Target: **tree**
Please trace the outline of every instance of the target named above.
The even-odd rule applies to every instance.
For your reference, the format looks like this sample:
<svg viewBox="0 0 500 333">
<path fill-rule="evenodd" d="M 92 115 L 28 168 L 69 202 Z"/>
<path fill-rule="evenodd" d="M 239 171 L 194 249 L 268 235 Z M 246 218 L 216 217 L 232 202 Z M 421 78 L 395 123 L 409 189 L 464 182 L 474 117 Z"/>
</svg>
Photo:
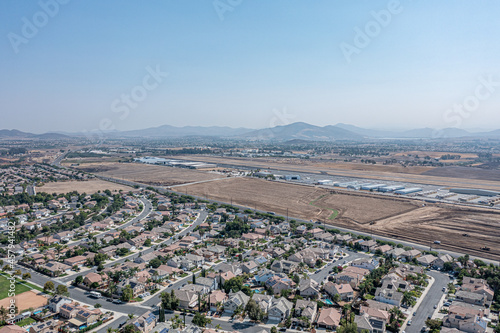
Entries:
<svg viewBox="0 0 500 333">
<path fill-rule="evenodd" d="M 68 288 L 64 285 L 63 284 L 59 284 L 56 288 L 56 292 L 54 292 L 58 295 L 64 295 L 68 293 Z"/>
<path fill-rule="evenodd" d="M 83 282 L 83 277 L 80 275 L 78 275 L 75 279 L 74 281 L 76 285 L 77 284 L 78 286 L 78 284 L 82 284 Z"/>
<path fill-rule="evenodd" d="M 174 291 L 172 289 L 171 293 L 165 292 L 164 292 L 160 294 L 161 306 L 165 309 L 171 310 L 175 310 L 177 309 L 179 305 L 179 301 L 175 295 Z"/>
<path fill-rule="evenodd" d="M 157 321 L 161 322 L 165 322 L 165 313 L 163 304 L 161 304 L 159 311 L 159 320 Z"/>
<path fill-rule="evenodd" d="M 47 281 L 44 285 L 43 291 L 45 292 L 49 292 L 54 290 L 55 287 L 53 282 L 51 281 Z"/>
<path fill-rule="evenodd" d="M 97 282 L 93 282 L 90 286 L 90 288 L 95 289 L 99 288 L 99 283 Z"/>
<path fill-rule="evenodd" d="M 207 318 L 200 313 L 198 311 L 193 318 L 192 321 L 192 323 L 200 327 L 205 327 L 206 325 L 211 323 L 211 319 L 209 318 Z"/>
<path fill-rule="evenodd" d="M 2 305 L 0 308 L 0 321 L 4 323 L 7 318 L 8 310 Z"/>
<path fill-rule="evenodd" d="M 119 298 L 123 301 L 126 302 L 130 301 L 133 297 L 133 291 L 130 285 L 126 285 L 125 288 L 123 288 L 121 297 Z"/>
<path fill-rule="evenodd" d="M 412 295 L 409 291 L 405 291 L 403 294 L 402 300 L 402 304 L 409 306 L 413 306 L 417 303 L 416 302 Z"/>
<path fill-rule="evenodd" d="M 277 329 L 276 326 L 273 326 L 271 329 L 271 333 L 277 333 Z"/>
<path fill-rule="evenodd" d="M 29 273 L 25 273 L 22 275 L 22 279 L 25 280 L 29 279 L 31 278 L 31 274 Z"/>
<path fill-rule="evenodd" d="M 430 328 L 430 332 L 434 333 L 435 332 L 439 332 L 440 329 L 442 325 L 442 323 L 440 320 L 436 319 L 427 319 L 425 323 L 426 323 L 426 326 Z"/>
<path fill-rule="evenodd" d="M 336 330 L 337 333 L 356 333 L 358 332 L 357 325 L 356 323 L 348 321 L 345 319 L 343 319 L 340 324 L 341 325 L 337 327 Z"/>
<path fill-rule="evenodd" d="M 125 326 L 123 330 L 124 333 L 135 333 L 136 329 L 135 325 L 129 324 Z"/>
<path fill-rule="evenodd" d="M 151 245 L 151 240 L 150 239 L 146 239 L 144 243 L 144 246 L 150 247 Z"/>
<path fill-rule="evenodd" d="M 264 314 L 262 310 L 255 300 L 251 299 L 250 299 L 247 304 L 245 310 L 250 319 L 256 321 L 260 321 L 264 318 Z"/>
</svg>

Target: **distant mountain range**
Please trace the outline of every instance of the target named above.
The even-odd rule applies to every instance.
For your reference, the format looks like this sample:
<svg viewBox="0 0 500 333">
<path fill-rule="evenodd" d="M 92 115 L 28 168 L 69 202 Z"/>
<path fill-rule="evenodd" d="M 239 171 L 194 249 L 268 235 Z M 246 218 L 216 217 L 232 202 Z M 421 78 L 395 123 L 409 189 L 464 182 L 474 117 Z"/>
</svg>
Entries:
<svg viewBox="0 0 500 333">
<path fill-rule="evenodd" d="M 15 129 L 11 130 L 3 129 L 4 130 L 0 130 L 0 138 L 25 139 L 53 139 L 51 140 L 58 139 L 68 139 L 72 137 L 63 134 L 55 133 L 33 134 L 34 133 L 23 132 Z"/>
<path fill-rule="evenodd" d="M 404 131 L 387 131 L 361 128 L 353 125 L 339 123 L 338 125 L 317 126 L 301 122 L 297 122 L 288 125 L 278 126 L 271 128 L 257 129 L 222 127 L 214 126 L 208 127 L 192 126 L 178 127 L 166 125 L 138 130 L 126 131 L 117 131 L 106 133 L 105 136 L 111 138 L 153 138 L 157 139 L 166 138 L 197 137 L 232 138 L 236 139 L 270 141 L 288 141 L 292 140 L 315 141 L 350 140 L 359 141 L 373 139 L 433 139 L 456 138 L 500 138 L 500 129 L 487 132 L 471 132 L 456 128 L 435 129 L 429 128 L 422 128 Z M 55 133 L 35 134 L 14 130 L 0 130 L 0 139 L 50 139 L 54 140 L 76 138 L 84 136 L 80 133 Z"/>
</svg>

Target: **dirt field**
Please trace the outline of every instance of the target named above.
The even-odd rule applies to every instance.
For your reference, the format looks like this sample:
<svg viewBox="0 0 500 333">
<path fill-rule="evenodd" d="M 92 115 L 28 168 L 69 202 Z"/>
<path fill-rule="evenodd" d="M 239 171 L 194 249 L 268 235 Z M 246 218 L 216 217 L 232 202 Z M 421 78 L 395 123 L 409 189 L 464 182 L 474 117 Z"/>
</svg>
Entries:
<svg viewBox="0 0 500 333">
<path fill-rule="evenodd" d="M 48 299 L 43 296 L 39 295 L 39 291 L 27 291 L 15 296 L 16 304 L 20 312 L 26 309 L 33 308 L 35 309 L 44 305 L 48 304 Z M 8 308 L 10 303 L 11 298 L 6 298 L 0 301 L 0 307 Z"/>
<path fill-rule="evenodd" d="M 371 226 L 374 233 L 386 235 L 410 241 L 436 246 L 433 242 L 437 240 L 441 241 L 441 247 L 461 252 L 478 255 L 482 257 L 498 259 L 500 255 L 500 214 L 486 209 L 469 209 L 451 208 L 447 206 L 425 206 L 410 212 L 377 221 Z M 490 247 L 490 251 L 483 251 L 479 249 L 484 246 Z"/>
<path fill-rule="evenodd" d="M 360 165 L 348 163 L 316 163 L 306 160 L 283 161 L 259 159 L 227 158 L 223 158 L 208 156 L 181 156 L 182 160 L 194 160 L 229 165 L 243 166 L 256 168 L 280 170 L 294 172 L 305 172 L 336 176 L 376 179 L 386 181 L 397 181 L 407 183 L 434 185 L 450 187 L 481 188 L 500 191 L 500 181 L 491 180 L 491 176 L 484 173 L 484 170 L 470 169 L 478 178 L 473 178 L 467 179 L 468 174 L 458 175 L 454 172 L 446 173 L 445 171 L 439 176 L 429 175 L 423 173 L 432 173 L 436 169 L 428 167 L 416 167 L 412 169 L 395 166 L 369 165 Z M 500 174 L 500 171 L 492 171 L 496 174 Z M 360 170 L 355 170 L 355 166 Z M 408 172 L 410 169 L 412 173 Z"/>
<path fill-rule="evenodd" d="M 441 247 L 456 251 L 493 259 L 500 259 L 500 213 L 486 209 L 465 209 L 449 205 L 423 207 L 421 203 L 408 199 L 388 198 L 362 193 L 343 193 L 339 191 L 332 192 L 322 188 L 248 178 L 235 178 L 227 180 L 181 186 L 176 190 L 205 197 L 209 199 L 224 201 L 265 211 L 271 211 L 284 215 L 288 212 L 289 216 L 305 219 L 318 219 L 336 226 L 367 232 L 422 244 L 429 244 L 438 239 L 442 242 Z M 338 210 L 338 215 L 331 220 L 333 210 Z M 491 248 L 489 252 L 480 250 L 485 245 Z M 470 237 L 462 236 L 465 232 Z"/>
<path fill-rule="evenodd" d="M 97 179 L 93 179 L 86 181 L 77 181 L 55 182 L 47 183 L 41 187 L 36 188 L 37 192 L 56 193 L 66 193 L 71 192 L 76 190 L 80 193 L 92 194 L 98 191 L 103 191 L 107 189 L 111 190 L 113 192 L 121 190 L 125 191 L 129 191 L 133 188 L 127 186 L 101 180 Z"/>
<path fill-rule="evenodd" d="M 159 166 L 135 163 L 94 163 L 76 167 L 79 169 L 105 176 L 124 179 L 132 181 L 138 181 L 147 184 L 168 186 L 208 180 L 222 178 L 223 176 L 216 174 L 194 170 L 163 166 Z"/>
<path fill-rule="evenodd" d="M 287 207 L 289 215 L 307 219 L 329 219 L 334 211 L 338 211 L 338 215 L 334 220 L 341 220 L 349 224 L 365 224 L 371 221 L 403 213 L 417 208 L 417 205 L 413 204 L 408 200 L 403 200 L 366 195 L 336 193 L 334 194 L 325 189 L 278 182 L 274 182 L 252 178 L 235 178 L 226 180 L 177 187 L 177 190 L 202 196 L 212 199 L 230 202 L 267 211 L 271 211 L 282 214 L 286 214 Z"/>
</svg>

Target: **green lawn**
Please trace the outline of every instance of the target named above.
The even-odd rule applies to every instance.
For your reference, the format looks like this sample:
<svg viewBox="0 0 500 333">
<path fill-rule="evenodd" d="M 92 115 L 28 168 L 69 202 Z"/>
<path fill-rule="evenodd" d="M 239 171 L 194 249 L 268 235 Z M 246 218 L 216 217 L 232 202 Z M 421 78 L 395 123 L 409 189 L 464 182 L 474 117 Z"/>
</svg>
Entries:
<svg viewBox="0 0 500 333">
<path fill-rule="evenodd" d="M 30 317 L 27 318 L 26 318 L 16 323 L 16 325 L 17 325 L 21 327 L 31 324 L 37 321 Z"/>
<path fill-rule="evenodd" d="M 4 298 L 8 297 L 9 293 L 10 285 L 10 280 L 6 279 L 8 278 L 3 275 L 0 275 L 0 299 L 4 299 Z M 31 290 L 31 288 L 27 286 L 23 285 L 18 282 L 16 282 L 15 287 L 15 293 L 16 295 L 24 292 L 27 291 Z"/>
</svg>

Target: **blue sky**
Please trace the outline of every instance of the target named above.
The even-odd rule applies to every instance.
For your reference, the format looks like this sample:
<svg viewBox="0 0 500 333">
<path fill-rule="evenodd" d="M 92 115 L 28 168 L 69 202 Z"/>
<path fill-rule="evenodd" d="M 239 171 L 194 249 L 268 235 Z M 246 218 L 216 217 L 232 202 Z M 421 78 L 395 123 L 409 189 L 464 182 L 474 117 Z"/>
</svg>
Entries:
<svg viewBox="0 0 500 333">
<path fill-rule="evenodd" d="M 259 128 L 299 121 L 320 125 L 347 123 L 373 128 L 452 127 L 471 128 L 500 128 L 500 39 L 496 36 L 500 30 L 500 1 L 383 1 L 373 0 L 359 1 L 229 0 L 207 1 L 127 1 L 61 0 L 56 13 L 53 4 L 58 0 L 25 1 L 5 0 L 0 2 L 0 101 L 2 109 L 0 128 L 14 128 L 39 133 L 49 131 L 84 131 L 113 128 L 124 130 L 163 125 L 212 125 Z M 366 32 L 372 27 L 368 45 L 355 44 L 356 29 Z M 341 44 L 358 48 L 348 61 L 342 51 Z M 148 72 L 157 68 L 166 75 L 153 82 Z M 374 13 L 389 13 L 383 25 L 375 20 Z M 122 97 L 134 92 L 133 104 L 126 104 Z M 469 103 L 468 110 L 460 112 L 452 107 Z M 45 13 L 42 4 L 51 4 L 52 16 Z M 26 32 L 26 24 L 35 26 L 37 32 Z M 144 80 L 152 85 L 144 96 Z M 487 88 L 483 82 L 491 81 Z M 481 98 L 475 97 L 479 89 Z"/>
</svg>

